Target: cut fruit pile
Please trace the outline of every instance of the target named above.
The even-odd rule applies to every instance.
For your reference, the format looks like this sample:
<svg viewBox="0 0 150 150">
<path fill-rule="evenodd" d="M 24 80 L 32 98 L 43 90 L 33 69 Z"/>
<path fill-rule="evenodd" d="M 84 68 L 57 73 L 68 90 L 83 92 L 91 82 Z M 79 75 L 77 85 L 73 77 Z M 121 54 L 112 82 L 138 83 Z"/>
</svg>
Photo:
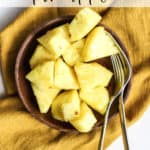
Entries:
<svg viewBox="0 0 150 150">
<path fill-rule="evenodd" d="M 91 131 L 94 125 L 97 121 L 93 111 L 94 110 L 104 116 L 106 109 L 109 102 L 110 96 L 107 88 L 109 84 L 112 77 L 113 73 L 105 67 L 97 63 L 95 60 L 101 58 L 110 56 L 119 52 L 117 48 L 102 26 L 95 27 L 101 21 L 101 16 L 89 8 L 85 8 L 78 12 L 70 24 L 64 24 L 53 29 L 49 31 L 41 37 L 37 39 L 39 43 L 32 56 L 29 62 L 31 70 L 26 76 L 26 77 L 30 82 L 39 107 L 40 113 L 46 113 L 50 110 L 53 117 L 58 120 L 68 122 L 73 126 L 80 132 L 87 132 Z"/>
</svg>

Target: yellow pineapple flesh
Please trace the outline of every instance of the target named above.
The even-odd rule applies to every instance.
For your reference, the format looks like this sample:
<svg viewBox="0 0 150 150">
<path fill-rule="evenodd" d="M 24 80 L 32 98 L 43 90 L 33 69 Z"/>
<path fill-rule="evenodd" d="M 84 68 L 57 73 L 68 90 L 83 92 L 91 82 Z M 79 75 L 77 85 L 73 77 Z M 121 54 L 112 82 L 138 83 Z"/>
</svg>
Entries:
<svg viewBox="0 0 150 150">
<path fill-rule="evenodd" d="M 104 29 L 103 27 L 96 27 L 88 36 L 86 40 L 85 45 L 83 49 L 82 56 L 84 61 L 86 62 L 94 60 L 105 57 L 113 55 L 118 53 L 119 52 L 118 49 L 111 38 L 109 37 L 107 33 Z"/>
<path fill-rule="evenodd" d="M 60 89 L 52 88 L 46 88 L 42 90 L 37 87 L 36 85 L 32 84 L 31 87 L 32 85 L 33 92 L 36 98 L 39 108 L 40 112 L 43 113 L 47 113 L 49 109 L 51 106 L 52 102 L 57 95 L 60 91 Z"/>
<path fill-rule="evenodd" d="M 76 15 L 72 21 L 69 26 L 69 31 L 71 35 L 71 41 L 76 41 L 81 39 L 87 35 L 100 21 L 101 20 L 101 16 L 97 13 L 91 9 L 89 8 L 85 8 L 81 10 L 80 10 Z"/>
<path fill-rule="evenodd" d="M 66 121 L 66 122 L 75 118 L 79 116 L 80 112 L 80 99 L 78 94 L 76 90 L 69 90 L 71 91 L 66 91 L 61 93 L 61 94 L 57 96 L 55 100 L 53 101 L 52 106 L 52 111 L 51 109 L 53 117 L 58 120 L 62 120 Z"/>
<path fill-rule="evenodd" d="M 71 125 L 76 128 L 79 132 L 81 132 L 85 133 L 91 131 L 93 127 L 97 121 L 97 120 L 94 114 L 91 109 L 90 109 L 86 103 L 82 102 L 81 105 L 80 113 L 79 117 L 76 118 L 70 121 Z"/>
<path fill-rule="evenodd" d="M 66 24 L 59 27 L 55 28 L 54 29 L 49 31 L 44 35 L 42 37 L 38 38 L 39 43 L 45 47 L 51 54 L 53 57 L 54 58 L 56 59 L 63 54 L 66 49 L 70 46 L 69 36 L 68 25 Z"/>
<path fill-rule="evenodd" d="M 82 39 L 81 40 L 74 42 L 70 47 L 66 49 L 63 55 L 63 57 L 66 63 L 71 66 L 75 65 L 76 63 L 81 61 L 81 53 L 84 46 L 84 41 L 86 40 Z"/>
<path fill-rule="evenodd" d="M 103 115 L 105 112 L 107 108 L 108 102 L 109 104 L 109 94 L 108 90 L 104 87 L 100 86 L 93 88 L 85 88 L 80 90 L 80 97 L 81 99 L 95 110 L 99 112 L 99 113 Z"/>
<path fill-rule="evenodd" d="M 64 62 L 63 61 L 62 59 L 58 59 L 55 64 L 55 70 L 54 79 L 55 85 L 57 88 L 64 89 L 78 89 L 79 87 L 79 85 L 75 74 L 73 69 Z"/>
<path fill-rule="evenodd" d="M 35 50 L 32 56 L 29 61 L 30 67 L 33 68 L 39 64 L 44 63 L 42 62 L 48 61 L 52 59 L 53 59 L 52 56 L 43 46 L 39 45 L 38 45 Z"/>
<path fill-rule="evenodd" d="M 27 79 L 32 83 L 34 84 L 41 89 L 46 89 L 44 88 L 52 87 L 54 82 L 54 76 L 53 78 L 54 68 L 54 62 L 52 61 L 48 61 L 46 62 L 45 62 L 39 65 L 34 68 L 26 75 L 26 79 Z"/>
<path fill-rule="evenodd" d="M 79 63 L 75 65 L 75 71 L 77 75 L 78 80 L 81 88 L 95 87 L 100 85 L 106 87 L 109 83 L 112 76 L 112 72 L 110 71 L 106 68 L 99 64 L 94 62 L 95 63 Z"/>
</svg>

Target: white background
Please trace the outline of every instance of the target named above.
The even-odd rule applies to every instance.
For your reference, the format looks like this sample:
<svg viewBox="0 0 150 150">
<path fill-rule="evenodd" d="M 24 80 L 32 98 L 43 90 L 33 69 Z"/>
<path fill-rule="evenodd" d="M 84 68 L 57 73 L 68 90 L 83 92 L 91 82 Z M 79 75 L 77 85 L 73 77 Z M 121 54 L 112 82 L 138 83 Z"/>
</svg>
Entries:
<svg viewBox="0 0 150 150">
<path fill-rule="evenodd" d="M 79 0 L 75 0 L 74 1 L 73 3 L 72 0 L 53 0 L 52 2 L 49 0 L 46 1 L 48 2 L 44 2 L 44 0 L 36 0 L 35 3 L 36 1 L 36 6 L 49 6 L 54 7 L 61 6 L 65 7 L 66 6 L 70 7 L 73 6 L 79 6 L 79 2 Z M 114 7 L 135 7 L 133 6 L 140 7 L 150 7 L 150 0 L 116 0 L 113 4 Z M 29 6 L 33 4 L 33 0 L 0 0 L 0 6 L 5 7 L 9 6 L 10 7 L 22 7 Z M 112 0 L 106 0 L 103 2 L 100 1 L 102 0 L 92 0 L 91 3 L 92 1 L 92 6 L 96 6 L 94 7 L 101 6 L 105 6 L 105 7 L 109 6 L 109 5 L 111 1 Z M 81 0 L 80 1 L 81 1 L 81 5 L 80 6 L 90 6 L 89 0 Z"/>
<path fill-rule="evenodd" d="M 150 150 L 150 107 L 145 113 L 141 119 L 136 123 L 133 125 L 128 129 L 128 133 L 130 145 L 131 150 Z M 0 8 L 0 31 L 9 23 L 16 17 L 23 8 Z M 123 150 L 122 138 L 120 137 L 106 150 Z M 0 94 L 3 90 L 1 80 L 0 81 Z"/>
</svg>

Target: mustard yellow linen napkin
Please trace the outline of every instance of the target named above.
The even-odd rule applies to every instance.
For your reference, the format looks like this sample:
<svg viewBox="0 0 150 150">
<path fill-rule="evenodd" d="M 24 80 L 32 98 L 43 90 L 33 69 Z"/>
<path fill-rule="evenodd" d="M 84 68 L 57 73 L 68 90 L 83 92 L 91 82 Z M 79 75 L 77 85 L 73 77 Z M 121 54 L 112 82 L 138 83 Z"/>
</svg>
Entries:
<svg viewBox="0 0 150 150">
<path fill-rule="evenodd" d="M 149 95 L 150 87 L 150 39 L 150 8 L 112 8 L 108 10 L 100 8 L 96 10 L 103 14 L 103 23 L 110 27 L 114 31 L 117 33 L 127 48 L 133 68 L 133 75 L 131 89 L 125 105 L 128 126 L 132 124 L 139 119 L 149 105 L 150 103 L 150 93 Z M 11 96 L 4 99 L 0 100 L 0 149 L 11 150 L 56 150 L 77 150 L 84 150 L 88 149 L 97 150 L 100 133 L 100 128 L 87 134 L 73 133 L 63 133 L 48 127 L 35 119 L 26 111 L 20 99 L 16 96 Z M 8 94 L 15 94 L 16 90 L 14 78 L 14 67 L 16 56 L 21 44 L 30 31 L 31 31 L 43 22 L 54 18 L 61 15 L 74 14 L 77 10 L 70 8 L 28 8 L 18 16 L 14 22 L 13 22 L 0 33 L 0 58 L 2 70 Z M 112 141 L 118 137 L 121 133 L 120 126 L 119 117 L 118 114 L 110 119 L 108 126 L 105 143 L 105 147 L 112 143 Z"/>
</svg>

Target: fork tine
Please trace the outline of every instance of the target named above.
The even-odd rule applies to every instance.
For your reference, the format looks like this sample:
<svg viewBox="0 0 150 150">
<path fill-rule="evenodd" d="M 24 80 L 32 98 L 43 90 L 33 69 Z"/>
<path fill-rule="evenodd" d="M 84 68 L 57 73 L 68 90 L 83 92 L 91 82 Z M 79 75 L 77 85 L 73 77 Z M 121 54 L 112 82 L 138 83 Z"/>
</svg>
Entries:
<svg viewBox="0 0 150 150">
<path fill-rule="evenodd" d="M 120 72 L 121 74 L 120 70 L 119 66 L 120 68 L 119 63 L 117 59 L 117 55 L 114 56 L 114 57 L 116 65 L 117 78 L 118 78 L 121 83 L 121 79 Z"/>
<path fill-rule="evenodd" d="M 112 66 L 113 64 L 114 75 L 115 81 L 117 81 L 116 72 L 116 66 L 114 58 L 114 56 L 111 56 Z"/>
<path fill-rule="evenodd" d="M 119 57 L 124 71 L 125 75 L 126 75 L 128 71 L 128 67 L 127 63 L 125 63 L 123 54 L 121 53 L 121 49 L 120 52 L 118 55 L 118 57 Z"/>
<path fill-rule="evenodd" d="M 123 67 L 119 57 L 118 55 L 113 55 L 112 58 L 112 62 L 114 73 L 114 77 L 117 83 L 118 81 L 120 87 L 121 86 L 122 86 L 124 82 L 124 75 L 123 68 L 121 67 Z"/>
<path fill-rule="evenodd" d="M 117 81 L 117 86 L 119 82 L 120 84 L 120 80 L 118 67 L 118 63 L 117 63 L 115 55 L 112 57 L 113 68 L 114 72 L 114 76 L 116 83 Z M 119 86 L 120 86 L 120 85 L 119 84 Z"/>
<path fill-rule="evenodd" d="M 107 33 L 112 40 L 113 40 L 119 51 L 119 54 L 118 54 L 120 58 L 123 68 L 123 69 L 125 72 L 126 75 L 127 73 L 132 71 L 131 70 L 129 67 L 130 64 L 129 63 L 125 53 L 123 52 L 120 46 L 112 36 L 110 33 Z M 124 61 L 125 58 L 126 61 Z M 125 64 L 125 62 L 126 62 L 126 63 Z"/>
<path fill-rule="evenodd" d="M 119 55 L 116 55 L 116 60 L 118 63 L 118 68 L 120 75 L 119 73 L 120 77 L 120 79 L 122 86 L 124 83 L 124 69 L 122 63 L 121 63 Z"/>
</svg>

